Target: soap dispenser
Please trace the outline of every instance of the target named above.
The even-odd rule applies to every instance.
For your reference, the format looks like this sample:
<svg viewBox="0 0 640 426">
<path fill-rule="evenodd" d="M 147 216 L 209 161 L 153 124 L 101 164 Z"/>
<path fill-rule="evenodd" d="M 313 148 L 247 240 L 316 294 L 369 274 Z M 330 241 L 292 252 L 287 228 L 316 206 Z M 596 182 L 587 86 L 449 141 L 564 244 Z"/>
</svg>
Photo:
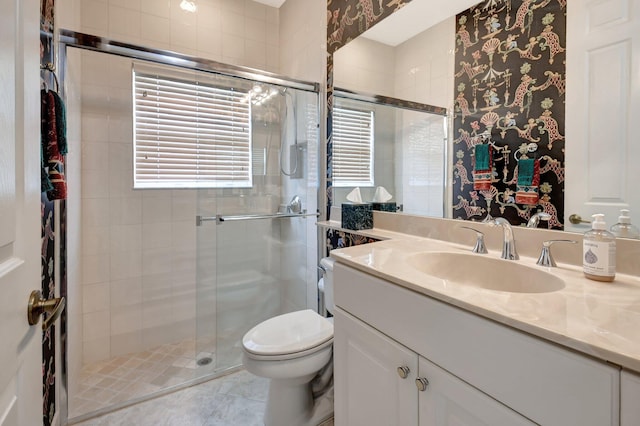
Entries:
<svg viewBox="0 0 640 426">
<path fill-rule="evenodd" d="M 628 209 L 621 209 L 620 212 L 621 213 L 618 219 L 618 223 L 614 224 L 611 228 L 611 232 L 617 237 L 627 238 L 640 239 L 640 229 L 631 223 L 630 212 Z"/>
<path fill-rule="evenodd" d="M 608 231 L 603 214 L 593 214 L 592 229 L 584 234 L 583 243 L 583 270 L 584 274 L 587 278 L 599 281 L 608 282 L 613 281 L 615 277 L 616 261 L 616 242 L 614 234 Z"/>
</svg>

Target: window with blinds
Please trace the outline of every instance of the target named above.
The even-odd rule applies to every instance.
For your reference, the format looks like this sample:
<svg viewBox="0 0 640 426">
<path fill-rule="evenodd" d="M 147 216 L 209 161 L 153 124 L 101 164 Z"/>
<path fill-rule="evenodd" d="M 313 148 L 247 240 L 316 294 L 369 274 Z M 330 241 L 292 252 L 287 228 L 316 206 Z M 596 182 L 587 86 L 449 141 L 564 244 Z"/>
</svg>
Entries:
<svg viewBox="0 0 640 426">
<path fill-rule="evenodd" d="M 200 81 L 164 76 L 157 72 L 146 72 L 136 69 L 134 73 L 134 188 L 207 188 L 252 187 L 251 103 L 247 101 L 247 91 L 207 84 Z"/>
<path fill-rule="evenodd" d="M 333 114 L 332 141 L 333 145 L 332 156 L 332 171 L 333 185 L 337 187 L 362 186 L 374 186 L 373 152 L 374 130 L 374 112 L 338 107 L 334 107 Z"/>
</svg>

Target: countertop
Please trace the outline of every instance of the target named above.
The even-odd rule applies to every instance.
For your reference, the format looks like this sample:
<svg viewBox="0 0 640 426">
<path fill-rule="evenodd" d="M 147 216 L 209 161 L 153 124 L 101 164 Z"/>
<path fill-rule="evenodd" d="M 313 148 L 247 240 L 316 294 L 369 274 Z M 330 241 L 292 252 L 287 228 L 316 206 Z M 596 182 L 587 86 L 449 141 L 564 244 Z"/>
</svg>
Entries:
<svg viewBox="0 0 640 426">
<path fill-rule="evenodd" d="M 451 283 L 417 270 L 410 263 L 411 256 L 421 252 L 442 251 L 471 254 L 471 247 L 438 240 L 385 231 L 368 230 L 371 235 L 386 239 L 378 242 L 331 251 L 331 256 L 339 262 L 429 297 L 439 300 L 546 340 L 636 372 L 640 372 L 640 277 L 618 273 L 614 282 L 604 283 L 586 279 L 580 267 L 559 263 L 556 268 L 537 267 L 535 258 L 522 256 L 516 261 L 501 260 L 499 252 L 491 251 L 483 256 L 493 257 L 504 262 L 517 262 L 529 268 L 540 268 L 564 280 L 564 289 L 546 293 L 519 293 L 485 289 L 462 284 Z"/>
</svg>

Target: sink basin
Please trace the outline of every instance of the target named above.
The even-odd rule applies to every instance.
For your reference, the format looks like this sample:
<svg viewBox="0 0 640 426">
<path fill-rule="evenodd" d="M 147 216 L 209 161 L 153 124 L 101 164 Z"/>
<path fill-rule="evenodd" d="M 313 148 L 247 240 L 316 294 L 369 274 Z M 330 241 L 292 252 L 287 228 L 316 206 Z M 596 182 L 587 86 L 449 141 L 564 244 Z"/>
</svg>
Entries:
<svg viewBox="0 0 640 426">
<path fill-rule="evenodd" d="M 422 252 L 408 257 L 408 263 L 416 270 L 452 283 L 497 291 L 523 293 L 544 293 L 556 291 L 564 288 L 564 281 L 550 273 L 540 269 L 523 265 L 515 261 L 498 259 L 476 254 L 453 253 L 445 252 Z"/>
</svg>

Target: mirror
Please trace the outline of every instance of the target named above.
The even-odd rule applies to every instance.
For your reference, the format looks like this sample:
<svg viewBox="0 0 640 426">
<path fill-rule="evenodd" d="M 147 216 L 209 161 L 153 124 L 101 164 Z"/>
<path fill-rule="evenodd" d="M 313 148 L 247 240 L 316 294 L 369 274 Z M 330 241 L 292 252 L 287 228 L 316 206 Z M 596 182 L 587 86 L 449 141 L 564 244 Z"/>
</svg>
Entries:
<svg viewBox="0 0 640 426">
<path fill-rule="evenodd" d="M 410 214 L 442 217 L 444 212 L 446 148 L 446 118 L 443 114 L 444 110 L 416 103 L 406 104 L 390 98 L 367 98 L 335 89 L 334 93 L 332 170 L 333 174 L 333 201 L 336 207 L 347 201 L 347 195 L 357 186 L 364 201 L 391 202 L 396 204 L 373 205 L 377 209 L 391 211 L 399 210 Z M 376 191 L 392 199 L 375 198 Z"/>
<path fill-rule="evenodd" d="M 423 0 L 414 0 L 335 52 L 334 57 L 334 108 L 352 108 L 374 111 L 376 131 L 375 138 L 375 183 L 369 187 L 361 187 L 364 201 L 371 201 L 376 186 L 383 186 L 393 195 L 393 199 L 405 213 L 443 218 L 448 212 L 447 191 L 448 166 L 446 138 L 448 133 L 446 116 L 404 109 L 407 104 L 434 106 L 442 110 L 451 107 L 453 86 L 453 54 L 455 39 L 445 40 L 455 32 L 454 18 L 445 19 L 477 2 L 461 1 L 449 2 L 435 14 L 425 7 L 427 2 Z M 382 104 L 350 99 L 342 94 L 339 88 L 377 99 L 391 100 L 390 104 Z M 339 206 L 353 187 L 342 187 L 333 183 L 333 204 Z M 336 118 L 334 112 L 334 158 L 336 142 L 335 134 Z M 432 25 L 434 30 L 425 32 Z"/>
<path fill-rule="evenodd" d="M 610 39 L 606 48 L 598 44 L 598 30 L 615 26 L 620 40 L 631 39 L 636 43 L 639 36 L 631 32 L 625 33 L 628 16 L 624 15 L 624 8 L 608 11 L 589 9 L 597 6 L 574 1 L 566 16 L 567 67 L 564 81 L 556 81 L 554 90 L 567 92 L 563 103 L 554 106 L 566 108 L 563 141 L 549 140 L 549 128 L 543 123 L 545 106 L 533 105 L 541 110 L 535 117 L 535 138 L 547 137 L 536 155 L 551 157 L 544 147 L 555 144 L 562 153 L 563 160 L 558 162 L 548 161 L 540 163 L 554 179 L 551 186 L 557 190 L 564 184 L 563 196 L 559 205 L 555 205 L 559 226 L 571 232 L 585 232 L 589 224 L 570 224 L 569 215 L 577 214 L 589 221 L 591 213 L 604 212 L 609 226 L 617 222 L 619 208 L 631 209 L 632 223 L 640 225 L 640 197 L 632 193 L 640 177 L 633 159 L 640 158 L 640 148 L 633 147 L 632 119 L 625 118 L 637 116 L 638 95 L 629 88 L 637 87 L 640 73 L 630 73 L 632 61 L 623 47 Z M 456 95 L 460 89 L 455 86 L 454 75 L 459 72 L 476 72 L 471 68 L 463 69 L 455 63 L 455 51 L 464 44 L 455 15 L 475 5 L 478 1 L 414 0 L 334 53 L 334 87 L 445 107 L 454 112 Z M 548 27 L 560 30 L 560 20 L 553 22 L 544 11 L 545 7 L 566 7 L 566 1 L 537 2 L 508 2 L 485 0 L 483 7 L 502 7 L 508 4 L 514 17 L 508 25 L 515 26 L 517 13 L 522 4 L 544 8 L 535 12 L 543 31 Z M 511 211 L 525 219 L 535 210 L 522 209 L 507 201 L 508 192 L 489 199 L 496 216 Z M 479 24 L 480 34 L 472 34 L 473 20 L 466 23 L 471 37 L 482 41 L 469 50 L 479 50 L 490 32 L 507 28 L 493 27 L 490 18 Z M 458 148 L 450 141 L 447 178 L 459 186 L 462 179 L 454 170 Z M 546 40 L 536 39 L 536 55 L 544 55 L 545 62 L 553 61 L 554 45 Z M 514 103 L 516 87 L 527 74 L 520 69 L 511 69 L 511 99 L 507 102 Z M 516 45 L 523 51 L 529 35 L 541 34 L 532 32 L 525 18 Z M 491 98 L 488 88 L 477 98 L 479 106 L 491 111 Z M 450 186 L 443 214 L 450 218 L 455 201 Z M 509 152 L 497 152 L 513 165 L 518 160 L 517 147 Z M 475 205 L 471 202 L 463 206 L 469 219 L 473 219 Z M 554 82 L 546 78 L 530 84 L 537 87 Z M 545 192 L 541 192 L 537 209 L 544 207 Z M 506 122 L 494 123 L 494 132 L 499 125 L 508 129 Z M 406 168 L 399 166 L 396 175 L 408 172 Z M 504 52 L 506 45 L 501 45 L 496 52 Z M 487 199 L 478 190 L 474 196 Z M 493 60 L 503 62 L 495 52 Z M 640 18 L 634 17 L 628 22 L 637 22 Z M 585 67 L 587 57 L 591 69 Z M 517 127 L 524 130 L 526 123 Z M 494 165 L 501 168 L 505 162 Z M 459 135 L 451 134 L 451 140 Z"/>
</svg>

